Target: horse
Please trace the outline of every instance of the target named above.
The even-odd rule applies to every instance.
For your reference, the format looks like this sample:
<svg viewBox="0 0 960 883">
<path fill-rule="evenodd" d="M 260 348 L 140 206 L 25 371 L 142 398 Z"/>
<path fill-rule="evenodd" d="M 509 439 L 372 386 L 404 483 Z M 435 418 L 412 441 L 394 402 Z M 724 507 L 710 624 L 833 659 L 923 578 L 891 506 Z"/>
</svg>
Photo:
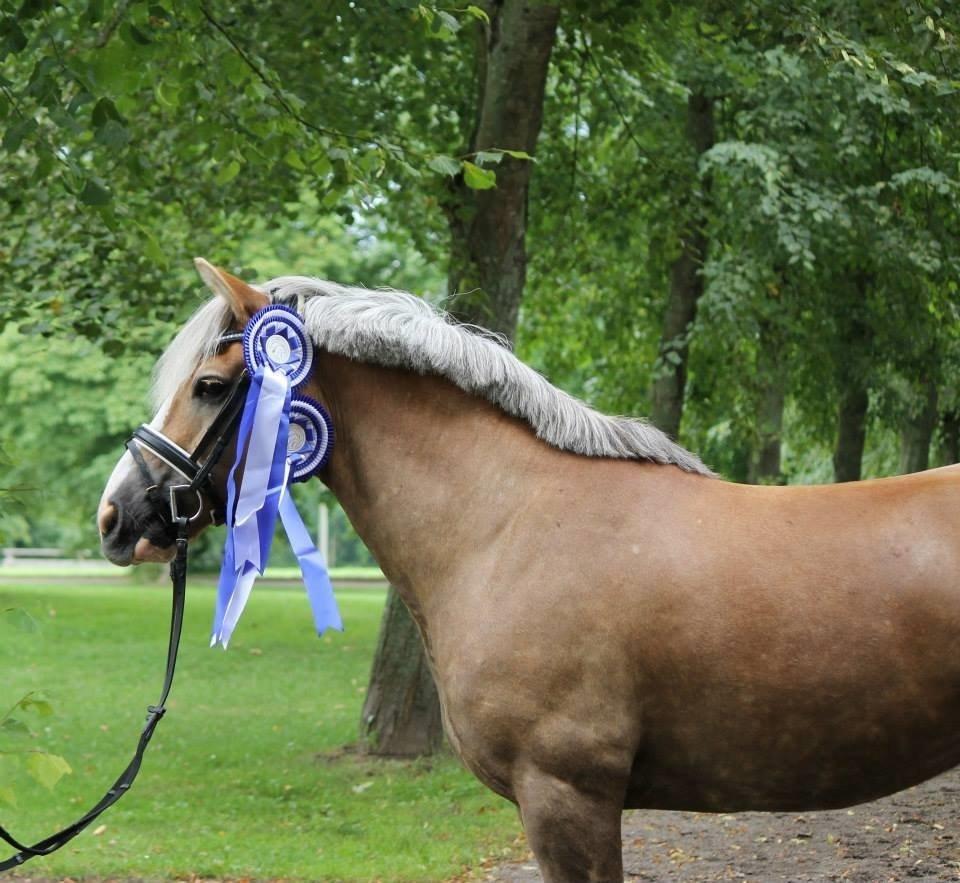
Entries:
<svg viewBox="0 0 960 883">
<path fill-rule="evenodd" d="M 198 442 L 243 368 L 236 332 L 263 306 L 276 302 L 299 310 L 317 351 L 307 391 L 331 413 L 338 441 L 321 476 L 406 604 L 419 629 L 439 694 L 446 736 L 459 758 L 486 786 L 516 805 L 546 883 L 622 882 L 620 822 L 624 808 L 718 812 L 819 810 L 865 802 L 925 780 L 960 763 L 960 467 L 947 467 L 907 476 L 824 486 L 745 486 L 720 479 L 693 455 L 645 421 L 604 416 L 548 383 L 491 334 L 458 324 L 419 298 L 402 292 L 355 289 L 303 277 L 284 277 L 253 286 L 199 259 L 196 265 L 214 297 L 185 325 L 157 364 L 154 426 L 187 451 Z M 171 558 L 170 535 L 141 474 L 125 453 L 107 484 L 98 512 L 103 553 L 118 565 Z M 181 480 L 164 462 L 146 452 L 153 482 L 162 489 Z M 220 464 L 210 477 L 222 494 L 227 467 Z M 189 528 L 192 537 L 211 523 L 205 512 Z"/>
</svg>

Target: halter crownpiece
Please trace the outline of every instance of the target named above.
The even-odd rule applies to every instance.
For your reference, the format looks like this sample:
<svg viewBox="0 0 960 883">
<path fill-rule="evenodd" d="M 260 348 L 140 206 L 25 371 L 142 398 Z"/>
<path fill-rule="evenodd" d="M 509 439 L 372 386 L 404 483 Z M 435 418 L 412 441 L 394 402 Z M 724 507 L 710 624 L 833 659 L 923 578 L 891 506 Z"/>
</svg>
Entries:
<svg viewBox="0 0 960 883">
<path fill-rule="evenodd" d="M 328 628 L 343 628 L 324 561 L 310 538 L 288 490 L 289 483 L 308 479 L 326 464 L 334 439 L 330 415 L 312 398 L 291 393 L 308 379 L 313 363 L 313 345 L 299 312 L 285 305 L 267 305 L 252 316 L 243 331 L 243 355 L 251 379 L 238 430 L 236 459 L 228 477 L 226 517 L 227 531 L 211 643 L 226 647 L 258 575 L 266 569 L 278 514 L 298 560 L 318 633 Z M 243 465 L 242 481 L 236 482 L 239 465 Z"/>
</svg>

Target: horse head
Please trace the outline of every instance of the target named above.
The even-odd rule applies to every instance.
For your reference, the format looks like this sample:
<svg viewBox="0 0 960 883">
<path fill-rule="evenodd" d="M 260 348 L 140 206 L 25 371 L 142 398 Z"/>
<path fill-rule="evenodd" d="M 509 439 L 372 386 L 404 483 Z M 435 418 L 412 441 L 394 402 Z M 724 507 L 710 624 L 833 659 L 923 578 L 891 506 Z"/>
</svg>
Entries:
<svg viewBox="0 0 960 883">
<path fill-rule="evenodd" d="M 171 559 L 174 553 L 174 533 L 170 510 L 171 492 L 175 503 L 192 519 L 189 534 L 192 538 L 216 520 L 223 503 L 227 474 L 235 454 L 235 420 L 232 426 L 223 425 L 239 412 L 234 406 L 243 401 L 238 389 L 244 372 L 240 332 L 253 314 L 270 302 L 269 295 L 199 258 L 194 262 L 202 279 L 218 297 L 204 306 L 183 330 L 158 363 L 155 387 L 161 400 L 153 421 L 137 432 L 109 478 L 98 507 L 97 519 L 103 555 L 118 566 Z M 191 463 L 209 472 L 197 487 L 190 487 Z M 142 434 L 144 440 L 162 438 L 160 444 L 141 444 L 137 437 Z M 219 439 L 222 443 L 215 462 L 209 461 Z"/>
</svg>

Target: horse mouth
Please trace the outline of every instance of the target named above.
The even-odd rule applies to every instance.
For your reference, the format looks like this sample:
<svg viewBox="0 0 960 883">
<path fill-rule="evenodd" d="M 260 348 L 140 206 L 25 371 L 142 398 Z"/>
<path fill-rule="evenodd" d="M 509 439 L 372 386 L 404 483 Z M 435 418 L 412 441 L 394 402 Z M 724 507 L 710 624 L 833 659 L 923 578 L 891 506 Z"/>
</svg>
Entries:
<svg viewBox="0 0 960 883">
<path fill-rule="evenodd" d="M 101 510 L 97 520 L 101 535 L 101 553 L 113 564 L 124 567 L 150 562 L 168 562 L 174 558 L 176 549 L 171 525 L 163 519 L 154 516 L 140 505 L 126 505 L 112 501 Z"/>
<path fill-rule="evenodd" d="M 175 545 L 159 546 L 143 535 L 133 544 L 125 544 L 121 547 L 113 543 L 106 541 L 101 542 L 101 551 L 105 558 L 115 565 L 123 567 L 148 563 L 165 563 L 171 561 L 175 556 L 176 549 Z"/>
<path fill-rule="evenodd" d="M 175 545 L 171 545 L 164 547 L 157 546 L 149 539 L 145 537 L 141 537 L 137 542 L 134 548 L 131 563 L 135 565 L 143 563 L 166 563 L 172 560 L 175 556 L 176 550 Z"/>
</svg>

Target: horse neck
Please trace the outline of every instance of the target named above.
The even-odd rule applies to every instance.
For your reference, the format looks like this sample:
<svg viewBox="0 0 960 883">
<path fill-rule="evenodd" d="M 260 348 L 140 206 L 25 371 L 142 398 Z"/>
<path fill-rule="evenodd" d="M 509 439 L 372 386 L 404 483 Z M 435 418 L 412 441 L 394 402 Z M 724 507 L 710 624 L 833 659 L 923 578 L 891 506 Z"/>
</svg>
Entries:
<svg viewBox="0 0 960 883">
<path fill-rule="evenodd" d="M 420 607 L 449 573 L 464 549 L 475 548 L 496 536 L 536 478 L 546 448 L 527 427 L 483 400 L 473 397 L 442 378 L 371 366 L 324 353 L 318 366 L 315 394 L 330 408 L 337 438 L 330 464 L 323 477 L 389 579 L 412 607 Z"/>
</svg>

